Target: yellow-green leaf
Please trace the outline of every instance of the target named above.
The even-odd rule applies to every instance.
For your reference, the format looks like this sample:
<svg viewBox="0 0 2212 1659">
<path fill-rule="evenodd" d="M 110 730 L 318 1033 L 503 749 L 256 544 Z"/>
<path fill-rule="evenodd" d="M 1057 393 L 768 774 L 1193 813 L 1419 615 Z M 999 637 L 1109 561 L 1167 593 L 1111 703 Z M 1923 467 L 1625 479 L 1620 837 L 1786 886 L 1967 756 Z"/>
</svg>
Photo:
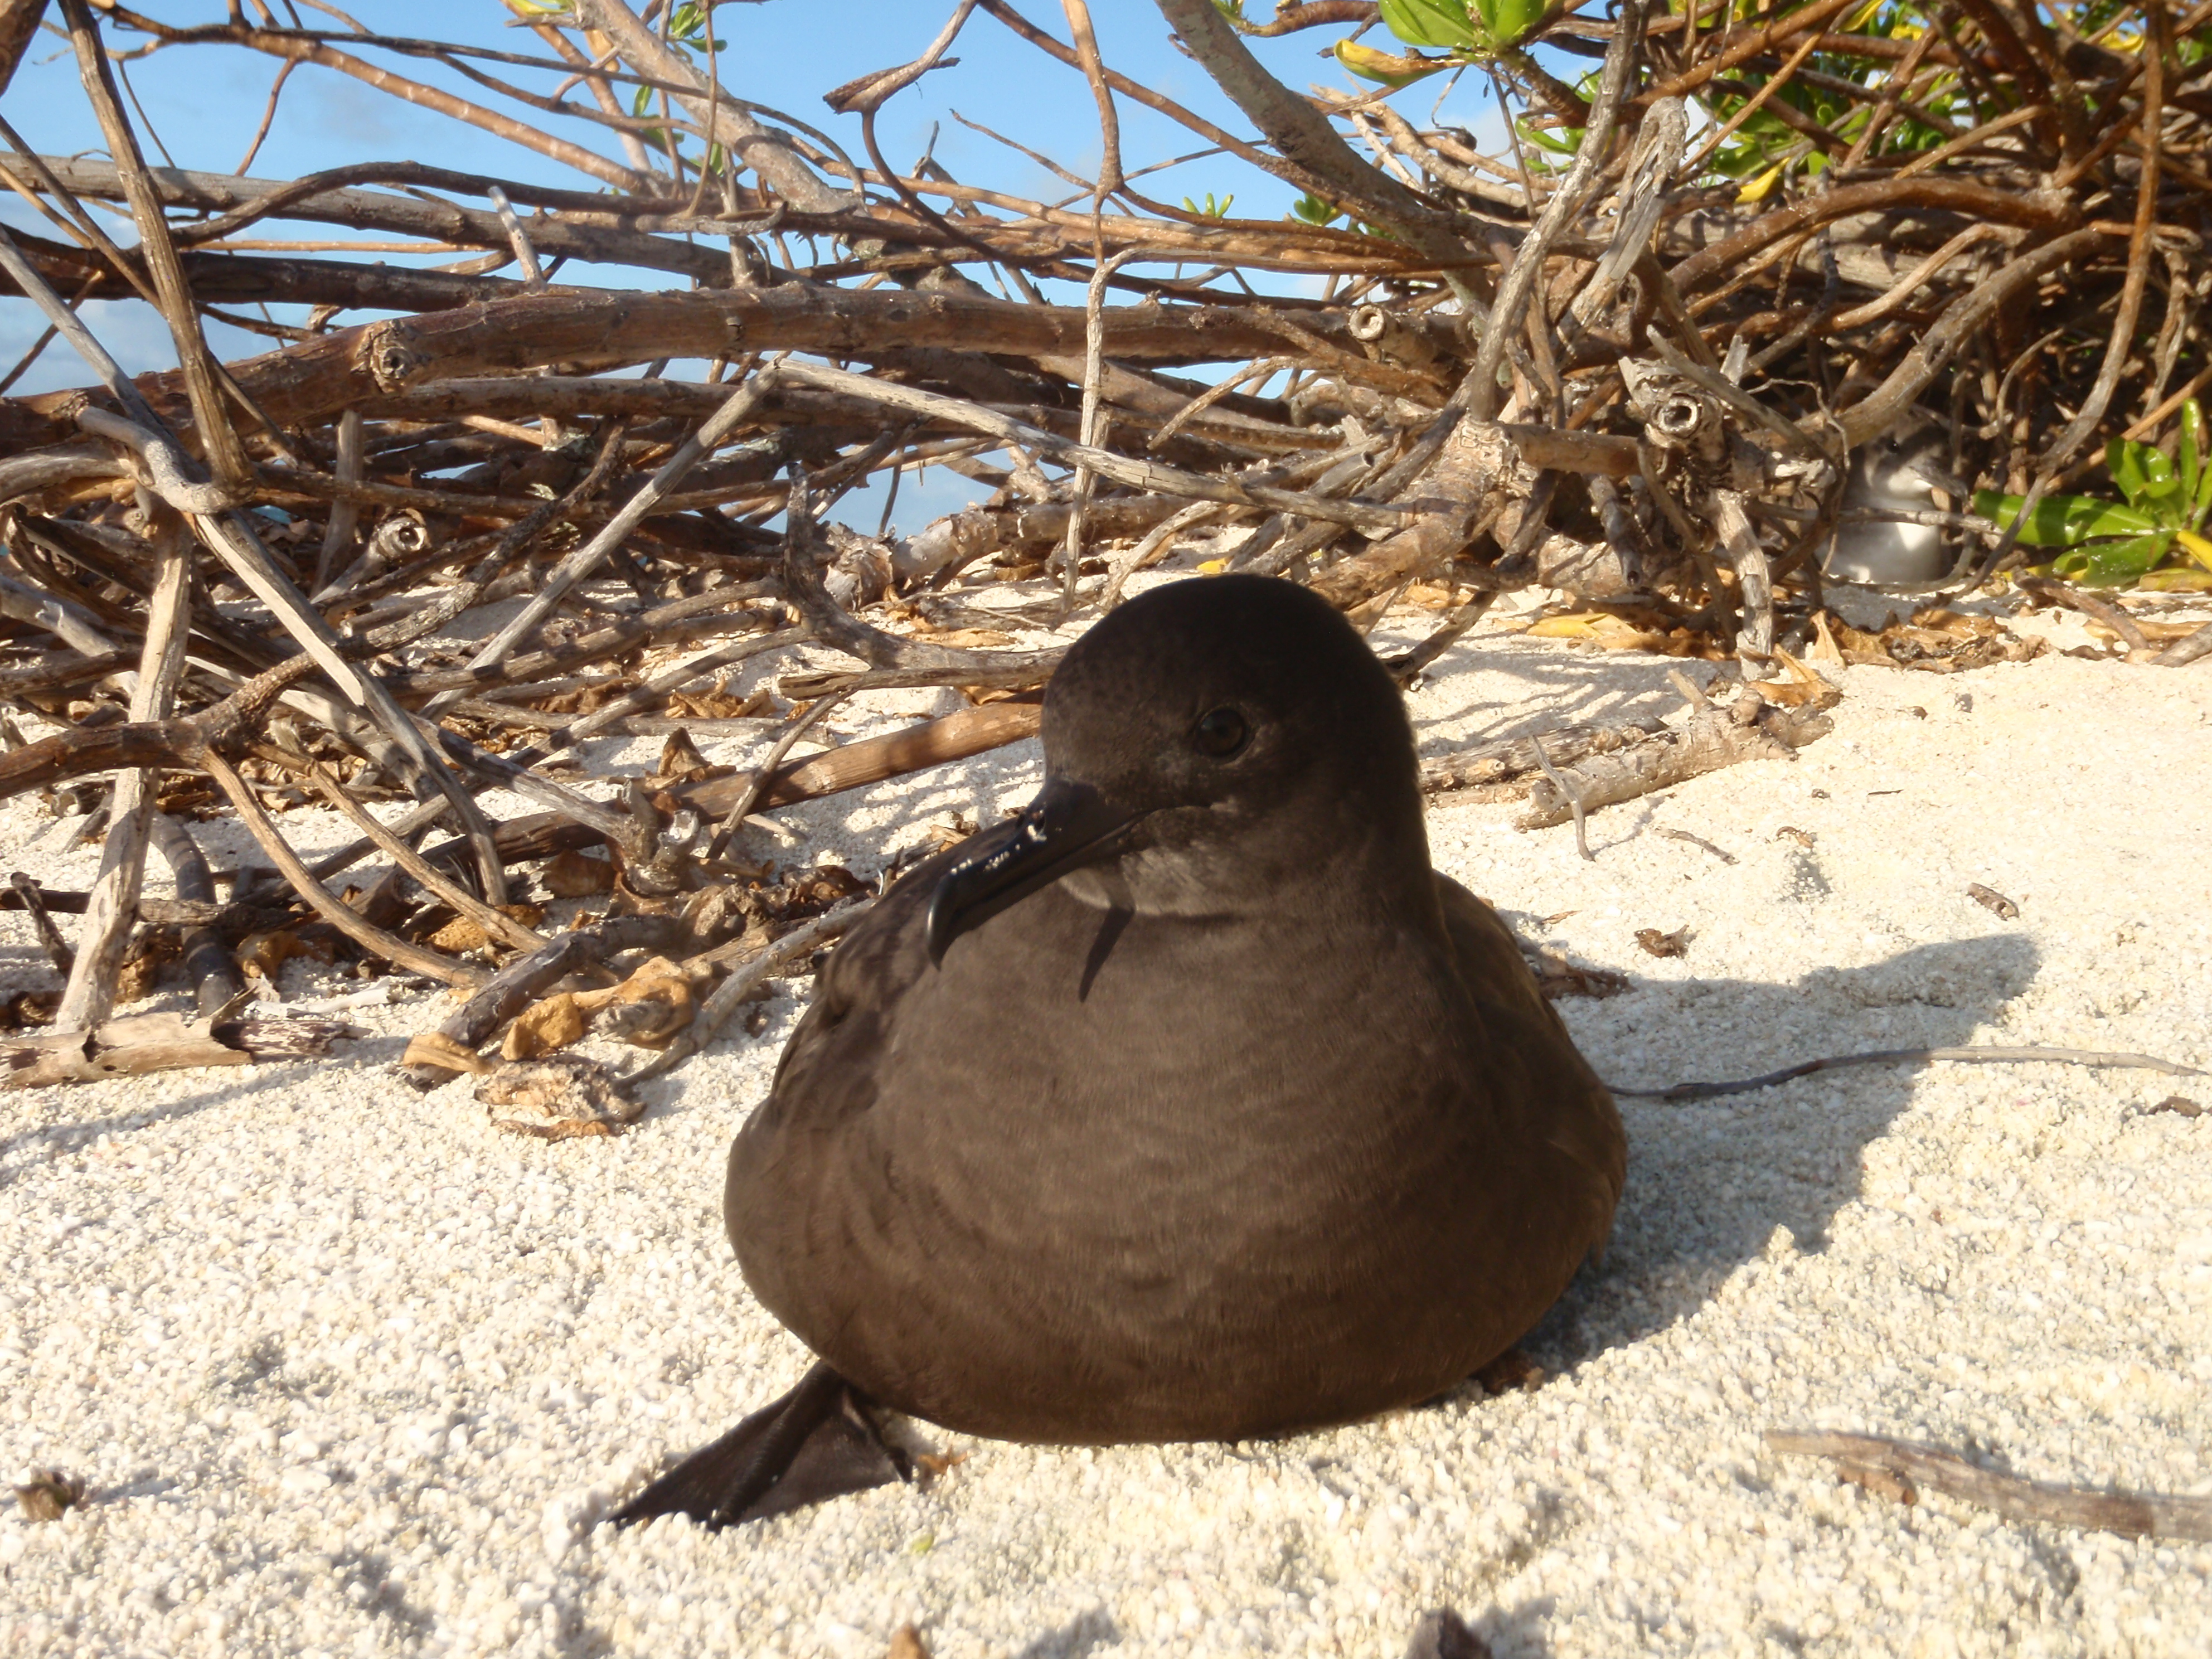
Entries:
<svg viewBox="0 0 2212 1659">
<path fill-rule="evenodd" d="M 1395 88 L 1409 85 L 1449 66 L 1445 61 L 1427 59 L 1416 54 L 1397 55 L 1382 52 L 1348 39 L 1337 41 L 1334 53 L 1344 68 L 1361 78 Z"/>
<path fill-rule="evenodd" d="M 1771 193 L 1783 175 L 1786 164 L 1777 164 L 1747 184 L 1740 191 L 1736 200 L 1739 204 L 1753 204 L 1763 200 Z"/>
</svg>

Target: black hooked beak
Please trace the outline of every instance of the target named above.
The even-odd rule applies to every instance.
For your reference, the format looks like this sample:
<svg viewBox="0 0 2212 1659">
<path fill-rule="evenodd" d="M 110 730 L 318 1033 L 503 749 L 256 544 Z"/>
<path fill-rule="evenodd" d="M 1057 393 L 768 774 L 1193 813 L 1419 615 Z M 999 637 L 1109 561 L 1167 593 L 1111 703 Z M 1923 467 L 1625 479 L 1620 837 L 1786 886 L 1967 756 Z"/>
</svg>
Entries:
<svg viewBox="0 0 2212 1659">
<path fill-rule="evenodd" d="M 933 963 L 939 963 L 952 940 L 1071 871 L 1111 856 L 1139 813 L 1111 805 L 1088 785 L 1053 777 L 1018 818 L 987 838 L 975 852 L 954 865 L 941 877 L 931 900 L 926 942 Z"/>
</svg>

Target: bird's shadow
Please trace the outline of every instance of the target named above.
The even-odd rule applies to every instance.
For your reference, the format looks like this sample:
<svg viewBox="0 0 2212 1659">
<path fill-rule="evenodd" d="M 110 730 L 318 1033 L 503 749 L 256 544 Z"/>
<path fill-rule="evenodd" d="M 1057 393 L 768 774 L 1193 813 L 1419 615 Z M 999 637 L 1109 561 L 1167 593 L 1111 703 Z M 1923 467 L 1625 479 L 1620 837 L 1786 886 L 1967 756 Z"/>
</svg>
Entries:
<svg viewBox="0 0 2212 1659">
<path fill-rule="evenodd" d="M 1550 1659 L 1553 1652 L 1545 1628 L 1557 1602 L 1554 1597 L 1546 1596 L 1523 1602 L 1510 1611 L 1495 1607 L 1472 1622 L 1449 1608 L 1434 1609 L 1417 1621 L 1403 1659 Z"/>
<path fill-rule="evenodd" d="M 1067 1624 L 1039 1635 L 1020 1649 L 1014 1659 L 1085 1659 L 1100 1647 L 1114 1644 L 1121 1640 L 1121 1632 L 1103 1605 L 1089 1609 Z"/>
<path fill-rule="evenodd" d="M 1789 1248 L 1810 1255 L 1825 1249 L 1836 1212 L 1860 1194 L 1866 1151 L 1908 1106 L 1925 1062 L 1822 1073 L 1780 1086 L 1698 1103 L 1620 1099 L 1630 1151 L 1627 1180 L 1604 1260 L 1583 1274 L 1520 1346 L 1547 1371 L 1564 1371 L 1596 1353 L 1650 1336 L 1698 1312 L 1736 1268 L 1768 1255 L 1786 1227 Z M 1892 1048 L 1962 1046 L 2033 981 L 2040 959 L 2033 943 L 2015 934 L 1921 945 L 1861 969 L 1819 969 L 1790 983 L 1684 981 L 1601 1003 L 1564 1006 L 1580 1045 L 1602 1076 L 1624 1087 L 1747 1077 L 1819 1056 Z M 1687 1076 L 1644 1079 L 1627 1055 L 1661 1023 L 1671 1027 L 1669 1048 L 1697 1057 Z"/>
</svg>

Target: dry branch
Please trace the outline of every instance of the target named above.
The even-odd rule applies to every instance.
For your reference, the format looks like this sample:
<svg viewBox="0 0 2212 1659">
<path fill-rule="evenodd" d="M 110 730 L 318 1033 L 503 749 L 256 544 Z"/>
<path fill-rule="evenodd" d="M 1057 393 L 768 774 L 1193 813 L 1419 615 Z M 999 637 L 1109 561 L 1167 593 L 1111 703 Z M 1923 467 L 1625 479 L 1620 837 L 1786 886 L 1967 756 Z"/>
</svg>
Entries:
<svg viewBox="0 0 2212 1659">
<path fill-rule="evenodd" d="M 301 1018 L 258 1020 L 220 1018 L 189 1023 L 175 1013 L 157 1012 L 106 1020 L 89 1031 L 64 1031 L 40 1036 L 0 1038 L 0 1088 L 24 1089 L 173 1070 L 249 1065 L 272 1060 L 317 1057 L 327 1053 L 331 1042 L 357 1032 L 339 1020 Z"/>
<path fill-rule="evenodd" d="M 658 915 L 611 917 L 590 928 L 572 930 L 508 964 L 498 975 L 477 985 L 468 1000 L 429 1035 L 411 1043 L 400 1073 L 418 1088 L 430 1089 L 473 1067 L 474 1051 L 546 987 L 580 968 L 632 949 L 665 950 L 680 946 L 689 932 L 680 919 Z"/>
<path fill-rule="evenodd" d="M 537 936 L 499 907 L 534 862 L 605 843 L 629 904 L 724 910 L 768 890 L 715 855 L 744 816 L 961 759 L 1036 732 L 1036 701 L 999 702 L 791 760 L 825 702 L 896 685 L 1036 690 L 1059 658 L 1011 637 L 1115 605 L 1140 568 L 1190 559 L 1304 581 L 1367 626 L 1421 582 L 1461 596 L 1391 667 L 1408 679 L 1468 635 L 1498 596 L 1540 585 L 1642 645 L 1729 660 L 1754 694 L 1674 726 L 1575 727 L 1431 759 L 1424 786 L 1529 796 L 1528 824 L 1558 823 L 1740 759 L 1785 756 L 1826 726 L 1792 653 L 1955 669 L 2024 653 L 1936 612 L 1871 636 L 1833 624 L 1821 592 L 1832 532 L 1933 531 L 1962 583 L 2054 556 L 1996 527 L 1975 493 L 2113 495 L 2096 442 L 2117 431 L 2177 454 L 2212 307 L 2212 106 L 2194 46 L 2206 14 L 2124 4 L 2094 41 L 1989 0 L 1865 16 L 1833 0 L 1735 21 L 1649 3 L 1555 9 L 1498 59 L 1527 118 L 1571 151 L 1481 150 L 1405 100 L 1286 85 L 1250 42 L 1390 16 L 1328 0 L 1238 25 L 1204 0 L 1158 8 L 1260 136 L 1231 133 L 1106 62 L 1080 4 L 1064 42 L 999 0 L 967 5 L 903 66 L 834 90 L 821 127 L 739 95 L 725 56 L 687 52 L 672 15 L 592 0 L 485 46 L 276 25 L 265 9 L 179 27 L 102 0 L 60 7 L 111 158 L 46 156 L 1 121 L 0 182 L 40 219 L 38 235 L 0 232 L 3 280 L 86 364 L 86 388 L 0 398 L 0 702 L 37 727 L 0 726 L 0 796 L 54 788 L 85 811 L 109 773 L 107 873 L 35 910 L 71 977 L 69 1017 L 99 1031 L 132 927 L 182 927 L 203 1011 L 237 987 L 222 942 L 252 902 L 223 905 L 183 825 L 145 804 L 236 811 L 301 901 L 374 955 L 459 983 L 483 973 L 402 937 L 412 888 L 518 951 Z M 149 166 L 111 65 L 129 32 L 170 53 L 320 65 L 577 170 L 577 189 L 372 158 L 295 179 Z M 1098 176 L 1009 137 L 1077 192 L 1057 203 L 882 155 L 876 121 L 971 27 L 1005 27 L 1100 112 Z M 1154 200 L 1115 110 L 1133 100 L 1218 149 L 1216 168 L 1261 167 L 1310 194 L 1291 220 L 1218 216 Z M 907 534 L 831 521 L 847 492 L 932 465 L 961 472 L 988 497 Z M 128 379 L 73 307 L 96 298 L 155 305 L 183 367 Z M 2212 653 L 2212 629 L 2183 635 L 2041 571 L 2023 585 L 2109 625 L 2138 659 L 2178 665 Z M 611 802 L 561 771 L 594 735 L 678 731 L 662 769 Z M 299 779 L 369 833 L 307 868 L 259 797 Z M 1925 503 L 1853 495 L 1892 439 L 1929 489 Z M 276 349 L 223 365 L 203 344 L 210 315 L 270 335 Z M 1529 55 L 1536 41 L 1605 60 L 1587 99 Z M 133 896 L 147 834 L 179 869 L 178 901 Z M 434 61 L 471 82 L 466 99 L 382 67 L 385 54 Z M 1057 593 L 999 607 L 976 597 L 1039 574 L 1058 549 Z M 709 767 L 692 738 L 758 734 L 747 769 Z M 0 6 L 0 85 L 40 9 Z M 532 813 L 493 825 L 476 799 L 495 787 L 527 798 Z M 376 249 L 461 257 L 447 270 L 368 263 Z M 357 908 L 322 884 L 374 856 Z M 1321 293 L 1260 293 L 1282 271 L 1324 276 Z M 130 216 L 138 245 L 121 247 L 100 216 Z M 45 910 L 87 918 L 73 950 Z M 450 1036 L 473 1064 L 476 1015 Z M 413 850 L 441 815 L 457 838 Z"/>
<path fill-rule="evenodd" d="M 1780 1455 L 1820 1456 L 1847 1465 L 1884 1470 L 1900 1480 L 1922 1485 L 2013 1520 L 2115 1533 L 2124 1537 L 2154 1537 L 2212 1542 L 2212 1499 L 2111 1492 L 2038 1481 L 1984 1468 L 1942 1448 L 1873 1435 L 1802 1431 L 1768 1431 L 1764 1437 L 1769 1449 Z"/>
<path fill-rule="evenodd" d="M 1793 758 L 1794 751 L 1832 731 L 1833 721 L 1814 707 L 1779 708 L 1765 704 L 1753 692 L 1727 709 L 1710 706 L 1694 710 L 1683 728 L 1665 729 L 1610 751 L 1599 750 L 1566 773 L 1584 810 L 1620 804 L 1748 760 Z M 1531 783 L 1528 810 L 1516 822 L 1517 829 L 1535 830 L 1565 823 L 1573 814 L 1569 799 L 1549 780 Z"/>
</svg>

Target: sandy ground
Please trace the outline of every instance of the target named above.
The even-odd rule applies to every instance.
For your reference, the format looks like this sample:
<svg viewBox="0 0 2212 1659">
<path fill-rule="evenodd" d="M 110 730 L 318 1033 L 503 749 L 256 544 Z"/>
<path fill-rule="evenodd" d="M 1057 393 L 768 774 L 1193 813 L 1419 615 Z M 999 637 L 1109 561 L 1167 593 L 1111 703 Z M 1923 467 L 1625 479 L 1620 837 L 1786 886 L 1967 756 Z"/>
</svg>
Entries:
<svg viewBox="0 0 2212 1659">
<path fill-rule="evenodd" d="M 939 1658 L 1260 1652 L 1398 1656 L 1425 1609 L 1456 1608 L 1500 1655 L 2212 1653 L 2212 1549 L 2006 1522 L 1936 1495 L 1906 1508 L 1762 1449 L 1763 1430 L 1812 1425 L 1930 1440 L 2038 1480 L 2212 1494 L 2212 1119 L 2151 1109 L 2175 1093 L 2212 1105 L 2212 1080 L 2036 1065 L 1846 1071 L 1705 1105 L 1624 1102 L 1632 1160 L 1613 1248 L 1526 1344 L 1549 1380 L 1285 1443 L 1058 1451 L 921 1433 L 961 1462 L 944 1477 L 715 1536 L 679 1522 L 619 1535 L 594 1521 L 652 1470 L 790 1383 L 805 1356 L 746 1296 L 720 1231 L 720 1163 L 799 1010 L 792 999 L 651 1091 L 652 1110 L 626 1138 L 548 1145 L 495 1133 L 464 1085 L 418 1097 L 391 1064 L 447 1005 L 422 990 L 354 1016 L 375 1031 L 330 1060 L 0 1097 L 0 1466 L 57 1465 L 91 1481 L 93 1499 L 57 1524 L 0 1518 L 0 1650 L 13 1655 L 881 1654 L 910 1620 Z M 1625 1085 L 1750 1074 L 1817 1054 L 1914 1044 L 2037 1043 L 2144 1051 L 2212 1068 L 2212 665 L 2176 672 L 2054 657 L 1958 676 L 1850 669 L 1835 732 L 1791 763 L 1743 766 L 1593 819 L 1589 864 L 1566 830 L 1516 833 L 1513 806 L 1435 803 L 1435 858 L 1538 940 L 1631 976 L 1630 994 L 1562 1009 L 1601 1073 Z M 1424 746 L 1679 708 L 1661 662 L 1485 632 L 1451 653 L 1413 702 Z M 1034 744 L 783 814 L 802 839 L 763 853 L 874 868 L 946 812 L 985 817 L 1027 796 L 1039 769 Z M 8 866 L 82 887 L 95 851 L 66 851 L 34 800 L 0 808 Z M 22 916 L 0 917 L 0 990 L 50 983 Z M 933 693 L 904 693 L 832 721 L 848 738 L 927 710 Z M 337 825 L 295 811 L 284 827 L 311 848 L 344 839 Z M 1687 929 L 1686 957 L 1644 955 L 1635 931 Z M 292 963 L 282 988 L 296 999 L 349 988 Z M 218 866 L 246 851 L 226 826 L 202 826 Z M 2008 921 L 1966 896 L 1973 882 L 2017 902 Z M 651 754 L 642 741 L 596 745 L 596 764 Z"/>
</svg>

